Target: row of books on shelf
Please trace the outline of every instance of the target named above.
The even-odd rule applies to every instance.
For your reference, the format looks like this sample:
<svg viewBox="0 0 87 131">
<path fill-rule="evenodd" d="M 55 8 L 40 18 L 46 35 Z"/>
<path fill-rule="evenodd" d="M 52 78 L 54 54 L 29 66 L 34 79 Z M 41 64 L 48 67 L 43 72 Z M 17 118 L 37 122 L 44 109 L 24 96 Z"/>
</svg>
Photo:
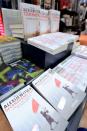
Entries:
<svg viewBox="0 0 87 131">
<path fill-rule="evenodd" d="M 4 24 L 5 34 L 8 35 L 13 35 L 15 37 L 24 38 L 26 39 L 30 37 L 36 36 L 42 34 L 53 32 L 58 32 L 59 30 L 60 14 L 60 12 L 55 10 L 49 10 L 49 11 L 44 9 L 40 9 L 40 6 L 36 5 L 29 4 L 25 3 L 20 3 L 20 10 L 14 10 L 2 8 L 3 24 Z M 10 14 L 12 13 L 13 15 Z"/>
<path fill-rule="evenodd" d="M 5 100 L 1 102 L 2 109 L 3 109 L 14 131 L 15 130 L 19 131 L 22 129 L 28 131 L 28 130 L 35 131 L 33 130 L 42 131 L 46 131 L 44 130 L 50 131 L 52 130 L 57 131 L 59 130 L 64 131 L 68 125 L 68 121 L 73 114 L 85 98 L 86 94 L 85 92 L 87 87 L 87 61 L 86 57 L 84 60 L 83 54 L 79 57 L 72 53 L 72 55 L 70 56 L 54 68 L 53 69 L 49 69 L 47 70 L 32 81 L 30 85 L 25 85 L 18 91 Z M 21 60 L 10 65 L 9 68 L 19 69 L 23 69 L 28 72 L 27 68 L 28 62 L 30 66 L 29 61 L 25 60 Z M 5 75 L 7 69 L 6 70 L 6 66 L 5 69 L 1 74 L 6 76 L 1 76 L 1 79 L 6 79 L 7 74 Z M 20 76 L 18 74 L 17 78 L 22 77 L 21 82 L 23 79 L 23 74 L 21 75 L 20 73 Z M 8 75 L 11 79 L 12 78 L 10 74 L 10 72 L 9 71 Z M 79 51 L 82 48 L 77 47 Z M 29 78 L 28 76 L 27 74 L 27 78 Z M 86 51 L 86 46 L 85 49 Z M 17 75 L 17 70 L 16 73 Z"/>
</svg>

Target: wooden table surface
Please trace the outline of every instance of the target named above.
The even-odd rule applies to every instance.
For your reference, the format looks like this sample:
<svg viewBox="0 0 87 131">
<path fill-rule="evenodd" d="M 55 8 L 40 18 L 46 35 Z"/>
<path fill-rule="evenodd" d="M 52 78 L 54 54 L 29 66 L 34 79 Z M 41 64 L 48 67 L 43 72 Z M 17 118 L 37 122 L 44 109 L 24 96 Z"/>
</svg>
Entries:
<svg viewBox="0 0 87 131">
<path fill-rule="evenodd" d="M 0 131 L 12 131 L 12 129 L 10 125 L 3 112 L 0 110 Z"/>
</svg>

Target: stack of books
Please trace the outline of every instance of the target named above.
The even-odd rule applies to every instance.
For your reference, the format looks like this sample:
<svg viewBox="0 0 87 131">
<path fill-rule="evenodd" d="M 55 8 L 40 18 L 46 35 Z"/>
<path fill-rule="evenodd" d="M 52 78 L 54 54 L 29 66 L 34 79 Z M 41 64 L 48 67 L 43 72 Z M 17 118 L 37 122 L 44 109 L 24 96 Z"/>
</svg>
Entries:
<svg viewBox="0 0 87 131">
<path fill-rule="evenodd" d="M 74 35 L 64 33 L 58 32 L 54 33 L 46 34 L 43 35 L 31 38 L 28 39 L 28 43 L 31 45 L 36 47 L 40 49 L 53 55 L 60 53 L 66 50 L 67 50 L 67 49 L 69 45 L 69 44 L 73 43 L 79 39 L 79 37 Z"/>
<path fill-rule="evenodd" d="M 2 56 L 5 63 L 10 63 L 19 59 L 22 57 L 21 46 L 20 41 L 18 39 L 11 37 L 4 36 L 0 36 L 0 52 Z"/>
<path fill-rule="evenodd" d="M 83 58 L 87 59 L 87 46 L 83 45 L 79 45 L 77 48 L 72 51 L 72 54 L 77 56 Z"/>
<path fill-rule="evenodd" d="M 59 32 L 59 28 L 60 20 L 60 11 L 53 10 L 49 10 L 49 14 L 50 24 L 51 33 L 55 32 Z"/>
<path fill-rule="evenodd" d="M 53 69 L 54 71 L 60 75 L 65 78 L 80 89 L 81 91 L 85 92 L 85 91 L 87 87 L 87 70 L 86 72 L 87 68 L 87 60 L 76 56 L 74 56 L 73 55 L 69 57 Z"/>
<path fill-rule="evenodd" d="M 10 25 L 11 32 L 13 37 L 22 38 L 24 38 L 24 29 L 23 24 L 17 23 L 19 24 L 14 24 Z"/>
<path fill-rule="evenodd" d="M 1 103 L 2 109 L 3 107 L 4 112 L 8 119 L 11 125 L 13 130 L 16 131 L 20 131 L 22 129 L 24 131 L 56 131 L 60 131 L 58 130 L 64 131 L 66 128 L 68 124 L 68 122 L 61 116 L 59 112 L 55 111 L 55 109 L 48 104 L 33 88 L 28 85 L 29 86 L 27 86 L 19 91 L 3 102 Z"/>
<path fill-rule="evenodd" d="M 56 73 L 55 72 L 53 73 L 51 69 L 49 69 L 36 79 L 32 82 L 33 85 L 38 92 L 53 106 L 57 111 L 61 113 L 66 120 L 68 120 L 72 115 L 77 108 L 82 102 L 83 101 L 86 94 L 83 92 L 78 88 L 62 77 Z"/>
<path fill-rule="evenodd" d="M 50 25 L 49 21 L 49 17 L 48 10 L 42 9 L 40 9 L 40 34 L 45 34 L 50 32 L 50 26 L 48 25 Z"/>
</svg>

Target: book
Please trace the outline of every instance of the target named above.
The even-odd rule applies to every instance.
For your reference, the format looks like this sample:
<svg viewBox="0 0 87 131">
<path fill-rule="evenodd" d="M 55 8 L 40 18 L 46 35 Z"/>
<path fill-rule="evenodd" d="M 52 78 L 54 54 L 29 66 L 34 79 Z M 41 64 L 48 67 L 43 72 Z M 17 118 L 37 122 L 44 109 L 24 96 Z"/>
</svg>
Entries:
<svg viewBox="0 0 87 131">
<path fill-rule="evenodd" d="M 22 77 L 23 73 L 20 69 L 18 73 L 17 70 L 14 70 L 9 66 L 5 64 L 1 64 L 3 65 L 0 65 L 0 101 L 1 101 L 10 95 L 17 90 L 24 86 L 25 79 Z"/>
<path fill-rule="evenodd" d="M 22 19 L 21 15 L 20 10 L 10 9 L 2 8 L 2 14 L 4 27 L 5 33 L 5 35 L 9 36 L 10 35 L 11 36 L 12 35 L 10 25 L 17 24 L 22 24 Z"/>
<path fill-rule="evenodd" d="M 38 48 L 53 55 L 55 55 L 64 51 L 67 50 L 67 49 L 69 45 L 69 44 L 73 43 L 79 39 L 79 37 L 74 35 L 64 33 L 58 32 L 54 33 L 44 34 L 36 37 L 30 38 L 28 40 L 28 44 L 29 44 L 36 47 L 37 48 Z"/>
<path fill-rule="evenodd" d="M 51 33 L 58 32 L 59 32 L 59 28 L 60 20 L 60 11 L 55 10 L 51 9 L 50 11 L 49 9 L 49 13 L 50 25 Z"/>
<path fill-rule="evenodd" d="M 49 17 L 48 10 L 42 9 L 40 9 L 40 34 L 45 34 L 50 32 L 50 28 L 49 23 L 50 25 L 49 21 Z"/>
<path fill-rule="evenodd" d="M 1 53 L 5 63 L 7 64 L 15 61 L 21 58 L 22 56 L 21 45 L 20 40 L 17 39 L 12 37 L 4 36 L 0 36 L 0 53 Z"/>
<path fill-rule="evenodd" d="M 81 104 L 85 97 L 85 93 L 80 90 L 75 86 L 65 79 L 56 73 L 52 73 L 52 70 L 50 69 L 48 70 L 32 82 L 33 85 L 38 92 L 40 92 L 40 93 L 56 110 L 63 115 L 63 117 L 67 120 L 69 119 L 78 107 Z"/>
<path fill-rule="evenodd" d="M 39 31 L 40 33 L 39 28 L 39 16 L 40 6 L 36 5 L 29 4 L 25 3 L 20 3 L 20 9 L 22 17 L 24 28 L 24 38 L 26 39 L 30 37 L 33 37 L 39 35 Z"/>
<path fill-rule="evenodd" d="M 34 64 L 30 61 L 25 59 L 21 59 L 23 60 L 20 60 L 11 64 L 11 66 L 14 66 L 18 68 L 27 72 L 30 77 L 34 78 L 39 75 L 43 72 L 43 69 L 40 68 Z"/>
<path fill-rule="evenodd" d="M 60 130 L 63 131 L 65 130 L 68 124 L 68 122 L 57 112 L 35 91 L 34 90 L 33 88 L 28 85 L 29 86 L 27 86 L 16 93 L 3 102 L 2 101 L 1 105 L 5 114 L 11 125 L 13 130 L 16 131 L 21 131 L 21 128 L 24 131 L 52 131 L 50 130 L 56 131 Z"/>
<path fill-rule="evenodd" d="M 87 46 L 83 45 L 79 45 L 76 49 L 72 50 L 72 54 L 82 58 L 87 59 Z"/>
<path fill-rule="evenodd" d="M 53 69 L 55 72 L 59 74 L 66 79 L 76 86 L 82 91 L 85 92 L 85 91 L 87 87 L 87 79 L 86 81 L 87 75 L 87 71 L 86 73 L 87 67 L 87 60 L 85 59 L 80 58 L 76 56 L 73 56 L 73 55 L 69 57 L 62 62 Z"/>
</svg>

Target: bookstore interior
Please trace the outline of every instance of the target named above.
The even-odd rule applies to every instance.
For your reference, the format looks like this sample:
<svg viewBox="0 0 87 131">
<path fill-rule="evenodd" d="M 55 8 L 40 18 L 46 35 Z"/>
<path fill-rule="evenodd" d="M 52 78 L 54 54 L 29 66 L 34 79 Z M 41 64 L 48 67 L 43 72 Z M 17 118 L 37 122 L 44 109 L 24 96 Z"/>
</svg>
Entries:
<svg viewBox="0 0 87 131">
<path fill-rule="evenodd" d="M 0 131 L 87 131 L 87 0 L 0 0 Z"/>
</svg>

